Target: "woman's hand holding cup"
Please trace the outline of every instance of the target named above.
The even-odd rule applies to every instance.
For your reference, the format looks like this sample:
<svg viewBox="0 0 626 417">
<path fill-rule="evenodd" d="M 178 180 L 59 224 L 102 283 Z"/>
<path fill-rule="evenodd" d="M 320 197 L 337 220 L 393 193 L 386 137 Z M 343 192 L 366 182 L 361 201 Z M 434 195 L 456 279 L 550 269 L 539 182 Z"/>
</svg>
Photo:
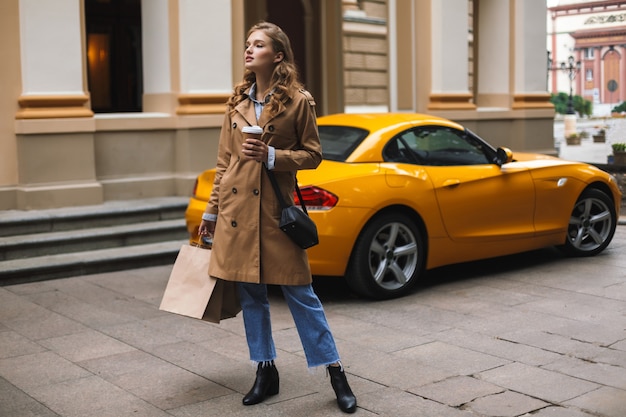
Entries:
<svg viewBox="0 0 626 417">
<path fill-rule="evenodd" d="M 255 160 L 259 162 L 263 162 L 267 161 L 268 155 L 268 149 L 266 144 L 260 140 L 263 130 L 260 126 L 245 126 L 242 130 L 244 137 L 244 142 L 242 146 L 242 154 L 249 159 Z"/>
</svg>

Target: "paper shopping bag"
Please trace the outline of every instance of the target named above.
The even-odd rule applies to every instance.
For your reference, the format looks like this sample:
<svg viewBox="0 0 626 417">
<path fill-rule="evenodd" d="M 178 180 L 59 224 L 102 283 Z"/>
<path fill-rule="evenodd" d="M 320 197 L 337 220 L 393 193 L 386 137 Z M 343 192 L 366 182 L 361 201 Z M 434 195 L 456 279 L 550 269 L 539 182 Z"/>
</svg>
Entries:
<svg viewBox="0 0 626 417">
<path fill-rule="evenodd" d="M 241 309 L 236 288 L 236 283 L 217 279 L 208 275 L 208 269 L 212 250 L 188 245 L 182 245 L 169 278 L 159 309 L 178 314 L 215 323 L 219 323 L 223 319 L 236 316 Z M 226 288 L 229 297 L 225 303 L 223 299 Z"/>
</svg>

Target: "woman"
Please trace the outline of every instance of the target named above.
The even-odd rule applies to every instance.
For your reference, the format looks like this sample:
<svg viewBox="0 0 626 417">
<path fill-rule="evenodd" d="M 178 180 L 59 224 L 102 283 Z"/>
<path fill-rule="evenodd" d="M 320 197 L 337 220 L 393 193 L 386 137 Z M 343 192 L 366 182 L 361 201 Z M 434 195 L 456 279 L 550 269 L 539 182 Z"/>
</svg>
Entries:
<svg viewBox="0 0 626 417">
<path fill-rule="evenodd" d="M 262 21 L 249 30 L 245 50 L 245 70 L 243 80 L 235 86 L 233 95 L 229 99 L 220 137 L 214 186 L 199 229 L 201 235 L 213 235 L 213 251 L 209 272 L 211 276 L 238 282 L 246 336 L 251 360 L 258 363 L 255 384 L 243 399 L 243 405 L 254 405 L 279 392 L 279 376 L 274 361 L 276 355 L 272 334 L 266 284 L 280 285 L 299 333 L 309 367 L 326 366 L 341 411 L 351 413 L 356 410 L 356 399 L 349 386 L 321 304 L 311 285 L 312 279 L 306 252 L 294 243 L 278 227 L 281 209 L 265 168 L 273 171 L 285 201 L 293 203 L 296 170 L 317 168 L 322 159 L 313 98 L 300 85 L 289 39 L 279 26 Z M 264 129 L 260 139 L 243 139 L 242 127 L 256 125 Z"/>
</svg>

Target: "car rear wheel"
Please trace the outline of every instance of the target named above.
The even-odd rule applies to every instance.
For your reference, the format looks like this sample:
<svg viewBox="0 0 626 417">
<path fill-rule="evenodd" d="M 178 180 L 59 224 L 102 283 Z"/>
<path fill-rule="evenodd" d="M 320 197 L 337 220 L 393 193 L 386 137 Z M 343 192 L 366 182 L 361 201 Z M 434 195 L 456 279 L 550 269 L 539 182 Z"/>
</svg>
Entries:
<svg viewBox="0 0 626 417">
<path fill-rule="evenodd" d="M 418 229 L 410 218 L 400 213 L 387 213 L 376 218 L 366 225 L 359 237 L 355 245 L 346 278 L 351 289 L 360 295 L 370 298 L 379 299 L 387 299 L 401 296 L 407 293 L 415 286 L 419 276 L 423 271 L 425 252 L 424 240 Z"/>
<path fill-rule="evenodd" d="M 568 255 L 575 256 L 592 256 L 598 254 L 606 248 L 612 239 L 614 234 L 617 223 L 617 215 L 615 210 L 613 201 L 602 191 L 595 189 L 588 189 L 583 192 L 577 201 L 573 209 L 569 222 L 566 240 L 565 244 L 561 247 Z"/>
</svg>

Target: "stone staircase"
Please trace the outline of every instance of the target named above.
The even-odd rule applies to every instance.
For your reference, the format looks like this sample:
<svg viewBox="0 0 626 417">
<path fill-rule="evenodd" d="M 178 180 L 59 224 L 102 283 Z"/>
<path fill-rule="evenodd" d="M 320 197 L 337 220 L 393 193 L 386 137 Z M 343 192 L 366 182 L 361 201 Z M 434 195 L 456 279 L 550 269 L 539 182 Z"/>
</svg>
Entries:
<svg viewBox="0 0 626 417">
<path fill-rule="evenodd" d="M 110 202 L 101 205 L 30 211 L 0 211 L 0 285 L 4 285 L 122 270 L 173 263 L 180 248 L 188 239 L 184 218 L 184 214 L 188 201 L 188 197 L 166 197 L 152 199 Z"/>
</svg>

